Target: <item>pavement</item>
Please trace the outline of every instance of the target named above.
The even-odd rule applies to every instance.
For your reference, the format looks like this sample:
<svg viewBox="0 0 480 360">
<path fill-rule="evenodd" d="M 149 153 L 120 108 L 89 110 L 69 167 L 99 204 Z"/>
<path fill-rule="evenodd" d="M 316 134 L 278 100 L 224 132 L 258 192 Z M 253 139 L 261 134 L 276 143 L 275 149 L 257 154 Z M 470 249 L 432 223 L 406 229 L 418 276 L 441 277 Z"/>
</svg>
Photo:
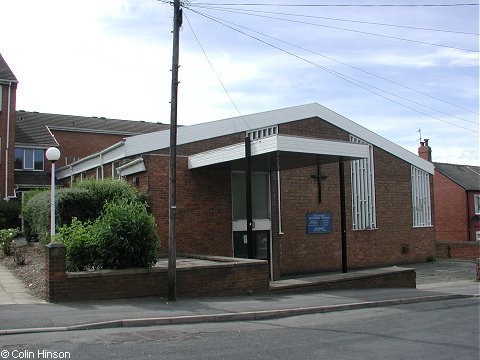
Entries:
<svg viewBox="0 0 480 360">
<path fill-rule="evenodd" d="M 106 328 L 182 324 L 207 322 L 248 321 L 289 316 L 376 307 L 399 306 L 403 304 L 471 297 L 479 298 L 479 284 L 476 280 L 476 263 L 467 261 L 441 260 L 434 263 L 411 264 L 406 267 L 416 269 L 417 289 L 400 289 L 396 288 L 331 291 L 296 294 L 277 294 L 269 293 L 256 295 L 221 298 L 216 297 L 210 298 L 180 299 L 175 302 L 169 302 L 165 299 L 157 297 L 113 300 L 70 302 L 51 304 L 29 295 L 26 288 L 5 268 L 0 266 L 0 336 L 12 334 L 82 330 Z"/>
</svg>

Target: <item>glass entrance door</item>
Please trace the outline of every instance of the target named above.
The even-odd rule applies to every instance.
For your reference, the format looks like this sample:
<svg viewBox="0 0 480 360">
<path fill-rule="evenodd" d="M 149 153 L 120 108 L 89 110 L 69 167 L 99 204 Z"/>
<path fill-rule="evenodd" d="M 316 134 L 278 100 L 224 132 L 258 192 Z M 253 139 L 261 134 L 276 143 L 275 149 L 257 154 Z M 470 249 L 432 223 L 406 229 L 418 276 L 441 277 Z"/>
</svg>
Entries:
<svg viewBox="0 0 480 360">
<path fill-rule="evenodd" d="M 269 248 L 270 238 L 270 231 L 253 231 L 253 247 L 251 247 L 253 253 L 249 253 L 248 240 L 247 236 L 247 232 L 237 231 L 233 234 L 234 250 L 235 257 L 247 258 L 251 258 L 265 260 L 269 260 L 270 246 Z"/>
<path fill-rule="evenodd" d="M 232 206 L 233 220 L 232 218 L 234 256 L 237 257 L 263 259 L 270 260 L 270 232 L 271 228 L 270 213 L 270 198 L 269 173 L 257 172 L 252 173 L 252 204 L 253 226 L 253 246 L 249 249 L 247 236 L 246 203 L 245 172 L 232 172 Z"/>
</svg>

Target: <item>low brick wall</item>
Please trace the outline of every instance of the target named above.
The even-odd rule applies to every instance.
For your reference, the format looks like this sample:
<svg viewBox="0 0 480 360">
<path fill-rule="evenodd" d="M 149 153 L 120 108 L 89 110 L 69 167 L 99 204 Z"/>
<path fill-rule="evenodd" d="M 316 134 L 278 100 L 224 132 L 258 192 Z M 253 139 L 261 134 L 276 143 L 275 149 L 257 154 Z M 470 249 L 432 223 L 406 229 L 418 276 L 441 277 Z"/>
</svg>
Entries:
<svg viewBox="0 0 480 360">
<path fill-rule="evenodd" d="M 480 242 L 476 241 L 436 241 L 436 253 L 437 257 L 442 258 L 447 258 L 469 260 L 474 260 L 480 257 Z"/>
<path fill-rule="evenodd" d="M 106 299 L 113 299 L 152 296 L 168 296 L 168 269 L 163 268 L 111 270 L 103 270 L 71 273 L 66 271 L 66 252 L 63 244 L 52 243 L 46 246 L 46 270 L 47 298 L 48 302 L 83 300 Z M 202 257 L 206 260 L 214 261 L 215 264 L 177 268 L 176 275 L 176 288 L 178 297 L 240 295 L 250 293 L 260 293 L 268 291 L 269 285 L 269 277 L 268 262 L 261 260 L 223 258 L 219 257 Z"/>
<path fill-rule="evenodd" d="M 273 293 L 292 293 L 338 290 L 361 289 L 384 288 L 416 288 L 416 274 L 415 269 L 411 268 L 393 267 L 370 269 L 353 271 L 343 274 L 344 273 L 324 275 L 312 281 L 306 281 L 302 278 L 297 284 L 294 279 L 287 282 L 280 281 L 276 284 L 272 283 L 269 290 Z"/>
</svg>

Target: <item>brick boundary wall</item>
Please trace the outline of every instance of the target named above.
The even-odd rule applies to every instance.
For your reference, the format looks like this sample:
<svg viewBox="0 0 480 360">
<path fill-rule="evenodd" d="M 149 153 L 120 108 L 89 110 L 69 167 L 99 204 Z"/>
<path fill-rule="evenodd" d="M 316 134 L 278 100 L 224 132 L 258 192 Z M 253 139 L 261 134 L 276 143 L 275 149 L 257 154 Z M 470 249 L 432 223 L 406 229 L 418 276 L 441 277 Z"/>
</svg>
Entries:
<svg viewBox="0 0 480 360">
<path fill-rule="evenodd" d="M 416 288 L 416 274 L 415 269 L 411 268 L 390 267 L 384 268 L 348 272 L 348 274 L 334 274 L 322 276 L 322 280 L 316 282 L 308 283 L 307 282 L 287 287 L 273 287 L 270 291 L 274 293 L 299 293 L 338 290 L 365 289 L 384 288 Z"/>
<path fill-rule="evenodd" d="M 46 267 L 47 301 L 51 302 L 64 301 L 112 299 L 153 296 L 168 296 L 168 268 L 156 268 L 144 269 L 140 268 L 116 270 L 102 270 L 83 272 L 66 272 L 66 250 L 63 244 L 53 243 L 47 245 L 45 253 Z M 203 257 L 203 259 L 217 262 L 215 264 L 177 268 L 176 274 L 177 292 L 178 297 L 209 296 L 219 296 L 242 295 L 267 292 L 269 287 L 269 277 L 268 262 L 263 260 L 237 259 L 209 256 Z"/>
<path fill-rule="evenodd" d="M 436 241 L 436 256 L 440 258 L 450 258 L 454 259 L 471 260 L 475 260 L 480 257 L 480 241 Z"/>
</svg>

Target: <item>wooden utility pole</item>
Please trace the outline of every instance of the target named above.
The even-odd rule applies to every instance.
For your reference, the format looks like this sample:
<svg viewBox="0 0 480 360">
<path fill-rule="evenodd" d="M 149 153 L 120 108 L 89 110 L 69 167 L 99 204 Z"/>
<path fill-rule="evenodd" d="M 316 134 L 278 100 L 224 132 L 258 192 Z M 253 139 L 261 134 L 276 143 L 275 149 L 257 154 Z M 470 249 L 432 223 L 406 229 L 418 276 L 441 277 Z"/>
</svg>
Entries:
<svg viewBox="0 0 480 360">
<path fill-rule="evenodd" d="M 182 12 L 180 6 L 180 0 L 174 0 L 173 4 L 174 8 L 173 27 L 173 48 L 172 63 L 171 102 L 170 137 L 169 166 L 169 230 L 168 253 L 168 299 L 171 301 L 177 301 L 176 286 L 176 156 L 177 134 L 177 111 L 178 79 L 179 57 L 179 32 L 182 22 Z"/>
</svg>

